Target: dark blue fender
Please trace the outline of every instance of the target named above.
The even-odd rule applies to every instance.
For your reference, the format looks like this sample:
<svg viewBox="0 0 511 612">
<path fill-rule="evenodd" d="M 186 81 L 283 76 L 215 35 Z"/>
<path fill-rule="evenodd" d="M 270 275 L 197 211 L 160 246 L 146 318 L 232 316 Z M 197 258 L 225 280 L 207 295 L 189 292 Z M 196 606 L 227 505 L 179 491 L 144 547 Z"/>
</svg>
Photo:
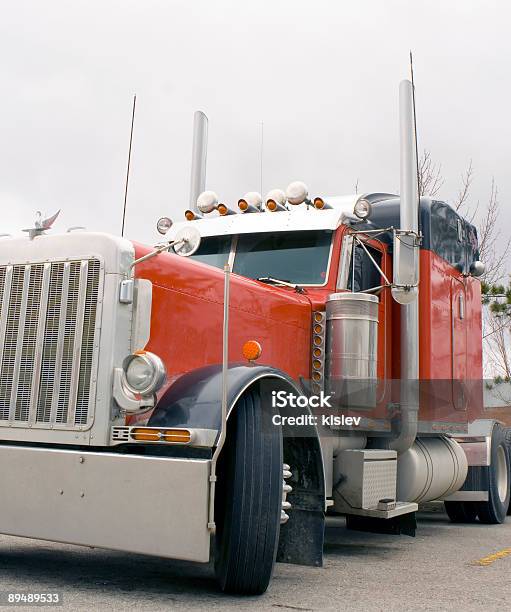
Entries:
<svg viewBox="0 0 511 612">
<path fill-rule="evenodd" d="M 282 427 L 284 459 L 291 467 L 292 477 L 288 482 L 294 489 L 287 497 L 292 506 L 289 522 L 281 527 L 277 560 L 289 563 L 317 566 L 322 565 L 324 528 L 325 490 L 323 462 L 319 438 L 314 424 L 308 426 Z M 222 369 L 221 364 L 201 368 L 183 375 L 166 392 L 159 401 L 149 421 L 148 426 L 185 428 L 212 429 L 221 430 Z M 242 394 L 250 388 L 259 385 L 259 389 L 266 397 L 273 390 L 282 390 L 299 394 L 303 393 L 293 379 L 279 369 L 261 365 L 231 364 L 228 371 L 227 386 L 228 414 L 231 414 Z M 280 411 L 283 416 L 310 414 L 308 408 L 288 408 Z"/>
<path fill-rule="evenodd" d="M 220 430 L 221 420 L 222 373 L 222 365 L 213 365 L 197 369 L 185 374 L 177 380 L 173 384 L 160 399 L 149 421 L 148 426 L 155 426 L 212 429 Z M 231 412 L 238 398 L 253 384 L 261 380 L 269 381 L 273 379 L 278 386 L 298 394 L 302 393 L 292 379 L 280 370 L 267 366 L 240 364 L 232 364 L 229 368 L 227 377 L 228 383 L 228 415 Z"/>
</svg>

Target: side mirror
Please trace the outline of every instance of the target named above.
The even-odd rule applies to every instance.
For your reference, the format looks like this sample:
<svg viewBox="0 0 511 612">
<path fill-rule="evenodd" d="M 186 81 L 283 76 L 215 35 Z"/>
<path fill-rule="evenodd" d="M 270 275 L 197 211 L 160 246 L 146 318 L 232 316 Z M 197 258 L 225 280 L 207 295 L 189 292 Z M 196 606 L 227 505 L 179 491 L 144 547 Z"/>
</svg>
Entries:
<svg viewBox="0 0 511 612">
<path fill-rule="evenodd" d="M 469 271 L 471 276 L 475 277 L 479 277 L 483 275 L 485 273 L 486 269 L 485 264 L 479 260 L 475 261 L 471 263 Z"/>
<path fill-rule="evenodd" d="M 419 248 L 416 233 L 399 230 L 395 230 L 393 244 L 393 272 L 392 295 L 397 302 L 404 305 L 411 303 L 417 298 L 418 293 L 419 271 Z"/>
<path fill-rule="evenodd" d="M 196 227 L 189 225 L 185 225 L 177 231 L 173 239 L 173 248 L 176 254 L 186 257 L 193 255 L 199 248 L 201 241 L 201 236 L 199 231 Z"/>
</svg>

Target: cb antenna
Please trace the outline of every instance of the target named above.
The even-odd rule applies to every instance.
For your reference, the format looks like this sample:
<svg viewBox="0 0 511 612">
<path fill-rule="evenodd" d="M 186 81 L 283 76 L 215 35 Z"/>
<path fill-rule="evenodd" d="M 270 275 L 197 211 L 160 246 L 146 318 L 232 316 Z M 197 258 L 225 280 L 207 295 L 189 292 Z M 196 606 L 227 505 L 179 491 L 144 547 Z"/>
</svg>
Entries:
<svg viewBox="0 0 511 612">
<path fill-rule="evenodd" d="M 136 93 L 133 98 L 132 115 L 131 120 L 131 124 L 128 155 L 127 168 L 125 186 L 124 199 L 123 212 L 121 233 L 121 237 L 124 237 L 125 222 L 127 201 L 128 188 L 130 168 L 132 146 L 134 123 L 136 103 Z"/>
<path fill-rule="evenodd" d="M 417 128 L 416 109 L 415 86 L 414 80 L 413 57 L 411 49 L 409 54 L 410 62 L 410 72 L 412 87 L 412 95 L 413 117 L 414 131 L 415 149 L 416 157 L 417 181 L 418 214 L 418 226 L 420 231 L 420 183 L 419 162 L 418 149 Z"/>
</svg>

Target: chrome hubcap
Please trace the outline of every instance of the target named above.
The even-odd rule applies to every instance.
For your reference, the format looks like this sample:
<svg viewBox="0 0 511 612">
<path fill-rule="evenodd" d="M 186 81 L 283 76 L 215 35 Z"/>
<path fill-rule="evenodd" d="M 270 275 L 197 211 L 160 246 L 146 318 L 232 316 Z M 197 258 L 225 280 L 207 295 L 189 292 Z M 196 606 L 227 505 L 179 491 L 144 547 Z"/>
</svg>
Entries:
<svg viewBox="0 0 511 612">
<path fill-rule="evenodd" d="M 499 446 L 497 450 L 496 465 L 496 481 L 498 493 L 501 502 L 505 502 L 507 495 L 509 485 L 508 480 L 508 467 L 506 457 L 506 452 L 503 446 Z"/>
</svg>

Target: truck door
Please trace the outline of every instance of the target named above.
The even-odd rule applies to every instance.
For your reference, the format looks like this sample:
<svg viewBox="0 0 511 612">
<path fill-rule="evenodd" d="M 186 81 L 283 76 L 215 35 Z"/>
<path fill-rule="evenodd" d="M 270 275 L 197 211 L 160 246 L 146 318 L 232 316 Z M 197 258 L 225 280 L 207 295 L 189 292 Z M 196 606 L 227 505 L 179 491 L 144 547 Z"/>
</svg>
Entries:
<svg viewBox="0 0 511 612">
<path fill-rule="evenodd" d="M 466 410 L 466 394 L 464 391 L 464 382 L 467 376 L 467 334 L 466 292 L 464 283 L 459 279 L 452 277 L 451 280 L 451 353 L 452 375 L 452 394 L 454 407 L 458 410 Z"/>
<path fill-rule="evenodd" d="M 391 310 L 388 306 L 389 292 L 383 290 L 386 281 L 381 275 L 380 270 L 385 268 L 384 252 L 374 245 L 369 245 L 364 238 L 365 249 L 353 235 L 346 235 L 343 240 L 337 285 L 337 290 L 345 290 L 357 292 L 370 291 L 379 297 L 378 315 L 379 319 L 378 332 L 378 380 L 383 381 L 388 378 L 387 363 L 387 348 L 389 329 L 387 314 Z M 386 276 L 390 275 L 388 270 L 385 270 Z"/>
</svg>

